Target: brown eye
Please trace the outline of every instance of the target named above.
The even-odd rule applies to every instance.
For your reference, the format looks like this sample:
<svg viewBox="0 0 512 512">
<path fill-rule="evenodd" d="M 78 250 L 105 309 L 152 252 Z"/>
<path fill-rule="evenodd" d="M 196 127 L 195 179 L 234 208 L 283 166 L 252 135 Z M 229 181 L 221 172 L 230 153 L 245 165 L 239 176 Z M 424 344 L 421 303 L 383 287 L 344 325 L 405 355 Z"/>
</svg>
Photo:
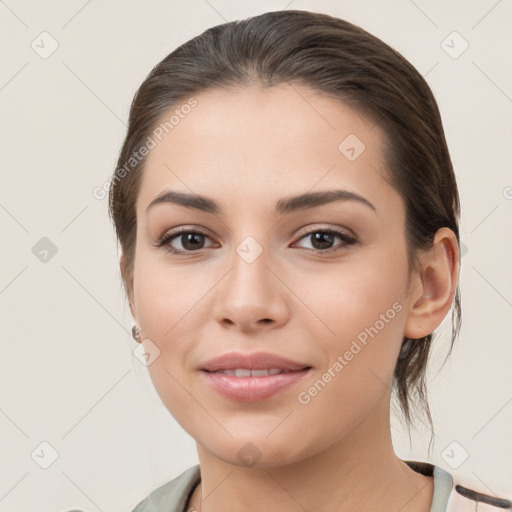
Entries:
<svg viewBox="0 0 512 512">
<path fill-rule="evenodd" d="M 345 247 L 345 246 L 354 244 L 356 241 L 354 238 L 350 237 L 343 232 L 330 229 L 319 229 L 308 232 L 300 238 L 302 239 L 309 239 L 312 246 L 312 250 L 319 252 L 332 252 Z M 343 241 L 334 246 L 335 238 L 337 238 Z"/>
<path fill-rule="evenodd" d="M 181 230 L 181 231 L 164 235 L 158 243 L 158 247 L 166 247 L 166 250 L 172 253 L 180 253 L 193 252 L 205 248 L 205 240 L 209 238 L 208 236 L 198 231 L 186 230 Z"/>
</svg>

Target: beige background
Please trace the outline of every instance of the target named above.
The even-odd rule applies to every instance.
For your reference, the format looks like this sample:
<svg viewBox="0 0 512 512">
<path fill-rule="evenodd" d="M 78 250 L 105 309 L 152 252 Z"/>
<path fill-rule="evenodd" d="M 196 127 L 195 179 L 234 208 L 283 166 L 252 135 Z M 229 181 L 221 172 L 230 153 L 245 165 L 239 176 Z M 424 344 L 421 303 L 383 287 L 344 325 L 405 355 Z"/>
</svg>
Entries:
<svg viewBox="0 0 512 512">
<path fill-rule="evenodd" d="M 97 200 L 91 191 L 109 179 L 123 138 L 129 105 L 136 90 L 153 65 L 184 41 L 215 24 L 276 9 L 310 9 L 342 17 L 367 29 L 403 53 L 427 79 L 438 99 L 459 183 L 462 202 L 462 239 L 467 249 L 462 261 L 463 329 L 452 358 L 442 371 L 434 365 L 429 393 L 437 432 L 432 460 L 482 492 L 512 498 L 512 342 L 512 177 L 509 154 L 512 131 L 512 4 L 511 0 L 450 1 L 401 0 L 303 1 L 252 1 L 212 0 L 125 2 L 118 0 L 28 1 L 0 0 L 0 87 L 2 176 L 0 192 L 0 319 L 2 346 L 0 361 L 0 512 L 64 511 L 74 507 L 89 511 L 129 511 L 153 489 L 197 462 L 194 442 L 175 422 L 154 392 L 146 370 L 132 354 L 135 344 L 130 337 L 131 319 L 120 285 L 117 247 L 107 214 L 107 199 Z M 396 420 L 392 427 L 397 453 L 403 458 L 427 460 L 428 434 L 423 428 L 413 434 L 413 450 Z M 446 328 L 437 348 L 437 360 L 441 360 L 448 340 Z M 41 261 L 48 241 L 39 242 L 46 236 L 58 250 Z M 53 37 L 59 47 L 45 59 L 39 54 L 50 51 Z M 53 449 L 59 456 L 46 470 L 40 466 L 51 462 Z M 464 40 L 470 45 L 457 59 L 452 57 L 464 48 Z"/>
</svg>

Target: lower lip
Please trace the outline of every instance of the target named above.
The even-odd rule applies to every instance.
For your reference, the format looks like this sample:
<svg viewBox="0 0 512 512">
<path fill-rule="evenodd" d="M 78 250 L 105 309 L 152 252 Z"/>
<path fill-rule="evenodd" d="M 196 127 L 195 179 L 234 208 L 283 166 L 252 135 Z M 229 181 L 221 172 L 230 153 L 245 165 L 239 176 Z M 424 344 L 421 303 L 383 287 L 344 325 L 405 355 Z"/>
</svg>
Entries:
<svg viewBox="0 0 512 512">
<path fill-rule="evenodd" d="M 237 377 L 230 375 L 220 373 L 201 371 L 201 373 L 213 389 L 223 396 L 230 399 L 245 402 L 253 402 L 266 400 L 296 383 L 309 373 L 309 368 L 304 370 L 259 377 Z"/>
</svg>

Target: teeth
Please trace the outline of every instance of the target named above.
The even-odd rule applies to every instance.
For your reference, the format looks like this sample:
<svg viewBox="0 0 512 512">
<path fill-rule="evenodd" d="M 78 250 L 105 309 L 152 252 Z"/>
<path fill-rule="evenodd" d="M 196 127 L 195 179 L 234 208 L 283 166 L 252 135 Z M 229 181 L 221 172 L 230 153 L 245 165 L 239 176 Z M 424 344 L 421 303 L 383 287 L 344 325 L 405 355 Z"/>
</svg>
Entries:
<svg viewBox="0 0 512 512">
<path fill-rule="evenodd" d="M 252 370 L 251 372 L 251 376 L 256 377 L 264 376 L 268 376 L 269 374 L 269 373 L 268 369 L 263 369 L 259 370 Z"/>
<path fill-rule="evenodd" d="M 214 372 L 239 377 L 262 377 L 270 375 L 276 375 L 284 372 L 283 370 L 276 368 L 269 369 L 263 369 L 255 370 L 245 369 L 225 370 L 221 370 Z"/>
</svg>

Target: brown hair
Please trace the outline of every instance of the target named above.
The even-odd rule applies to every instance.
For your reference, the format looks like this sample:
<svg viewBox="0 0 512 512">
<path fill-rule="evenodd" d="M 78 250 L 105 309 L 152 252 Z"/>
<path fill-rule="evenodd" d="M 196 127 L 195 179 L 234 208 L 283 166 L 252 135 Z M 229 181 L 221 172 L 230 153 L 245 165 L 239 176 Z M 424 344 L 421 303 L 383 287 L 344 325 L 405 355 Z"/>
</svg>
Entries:
<svg viewBox="0 0 512 512">
<path fill-rule="evenodd" d="M 303 85 L 342 101 L 380 125 L 387 137 L 386 164 L 390 182 L 404 200 L 406 208 L 406 234 L 410 269 L 418 267 L 417 251 L 431 248 L 435 232 L 442 227 L 449 227 L 458 239 L 459 200 L 457 186 L 437 104 L 429 86 L 419 72 L 401 55 L 378 38 L 349 22 L 324 14 L 295 10 L 272 12 L 212 27 L 177 48 L 153 68 L 136 93 L 130 108 L 128 131 L 121 149 L 109 193 L 109 209 L 122 250 L 121 271 L 127 295 L 131 301 L 137 220 L 135 206 L 145 159 L 136 160 L 127 173 L 126 164 L 141 147 L 166 113 L 192 96 L 208 89 L 238 87 L 254 84 L 267 87 L 284 82 Z M 427 362 L 433 339 L 431 334 L 409 345 L 397 362 L 394 375 L 394 390 L 407 425 L 411 425 L 411 400 L 421 404 L 433 429 L 425 383 Z M 460 329 L 461 317 L 460 291 L 457 285 L 452 312 L 452 332 L 450 352 Z"/>
</svg>

